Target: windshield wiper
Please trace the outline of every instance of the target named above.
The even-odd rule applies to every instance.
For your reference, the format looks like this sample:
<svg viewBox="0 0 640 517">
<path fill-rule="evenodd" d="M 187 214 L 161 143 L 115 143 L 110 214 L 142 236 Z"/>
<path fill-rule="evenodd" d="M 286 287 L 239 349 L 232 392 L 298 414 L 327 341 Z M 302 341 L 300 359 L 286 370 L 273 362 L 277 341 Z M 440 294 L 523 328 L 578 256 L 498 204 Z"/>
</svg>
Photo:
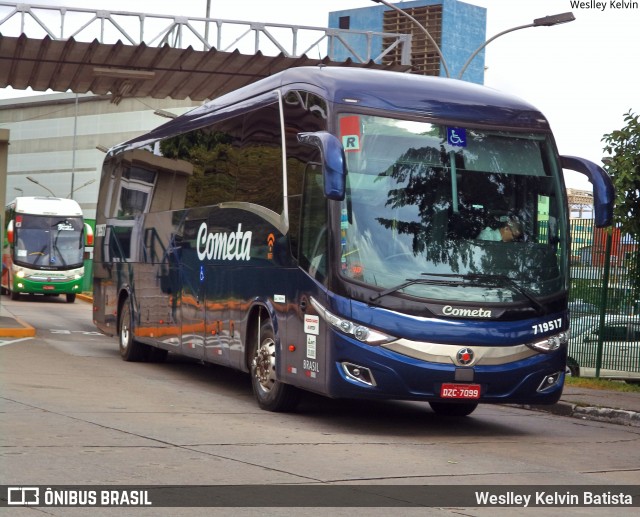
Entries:
<svg viewBox="0 0 640 517">
<path fill-rule="evenodd" d="M 38 257 L 34 260 L 33 264 L 35 265 L 39 263 L 43 256 L 45 256 L 45 250 L 47 246 L 46 243 L 38 252 L 34 252 L 28 253 L 28 256 L 34 255 L 38 255 Z"/>
<path fill-rule="evenodd" d="M 386 289 L 370 297 L 370 301 L 374 301 L 380 298 L 409 286 L 417 284 L 446 286 L 459 286 L 466 285 L 466 282 L 462 281 L 438 280 L 423 279 L 419 278 L 420 279 L 406 279 L 405 283 Z M 452 276 L 461 276 L 459 275 L 450 275 Z M 450 276 L 448 275 L 441 275 L 444 276 Z"/>
<path fill-rule="evenodd" d="M 547 312 L 546 307 L 540 302 L 535 297 L 532 293 L 520 285 L 513 279 L 505 275 L 473 274 L 450 274 L 428 273 L 423 273 L 423 275 L 451 278 L 461 278 L 467 280 L 486 282 L 481 284 L 474 284 L 489 287 L 508 287 L 520 294 L 528 300 L 534 308 L 543 313 Z"/>
<path fill-rule="evenodd" d="M 471 274 L 463 275 L 463 277 L 472 280 L 487 281 L 490 285 L 504 287 L 508 287 L 520 294 L 528 300 L 535 309 L 544 314 L 547 314 L 547 309 L 533 294 L 510 277 L 503 275 Z"/>
<path fill-rule="evenodd" d="M 67 267 L 67 263 L 65 259 L 61 250 L 59 249 L 58 244 L 58 239 L 60 231 L 57 232 L 53 245 L 53 249 L 57 251 L 57 255 L 61 260 L 63 264 L 62 265 Z"/>
<path fill-rule="evenodd" d="M 474 286 L 493 287 L 508 287 L 520 294 L 527 299 L 534 308 L 543 313 L 547 312 L 546 307 L 536 299 L 534 295 L 509 277 L 502 275 L 470 274 L 463 275 L 459 274 L 425 273 L 421 275 L 439 277 L 443 280 L 429 279 L 406 279 L 405 283 L 386 289 L 375 295 L 370 297 L 371 302 L 380 298 L 409 286 L 417 284 L 449 286 L 470 286 L 469 281 L 475 281 Z"/>
</svg>

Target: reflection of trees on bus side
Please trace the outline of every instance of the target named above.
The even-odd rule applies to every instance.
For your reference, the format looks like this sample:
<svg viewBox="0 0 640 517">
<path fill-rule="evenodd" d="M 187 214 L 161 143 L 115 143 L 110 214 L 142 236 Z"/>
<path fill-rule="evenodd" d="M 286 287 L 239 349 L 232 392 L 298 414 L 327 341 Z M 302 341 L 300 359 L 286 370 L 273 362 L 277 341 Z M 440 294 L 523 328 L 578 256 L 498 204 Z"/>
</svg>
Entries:
<svg viewBox="0 0 640 517">
<path fill-rule="evenodd" d="M 193 164 L 193 173 L 188 182 L 185 207 L 209 206 L 224 202 L 240 200 L 265 206 L 277 212 L 281 211 L 282 200 L 281 187 L 281 149 L 279 145 L 255 144 L 244 146 L 239 145 L 239 141 L 227 132 L 202 130 L 197 130 L 162 141 L 160 148 L 165 157 L 185 160 Z"/>
<path fill-rule="evenodd" d="M 231 200 L 229 193 L 235 180 L 231 178 L 229 168 L 221 166 L 227 162 L 232 140 L 230 135 L 219 132 L 206 132 L 201 129 L 161 141 L 160 148 L 164 157 L 189 161 L 193 166 L 193 173 L 188 183 L 185 204 L 186 208 L 202 205 L 201 201 L 216 196 L 221 196 L 227 200 Z M 218 192 L 212 191 L 218 187 Z M 213 163 L 219 165 L 214 167 Z"/>
</svg>

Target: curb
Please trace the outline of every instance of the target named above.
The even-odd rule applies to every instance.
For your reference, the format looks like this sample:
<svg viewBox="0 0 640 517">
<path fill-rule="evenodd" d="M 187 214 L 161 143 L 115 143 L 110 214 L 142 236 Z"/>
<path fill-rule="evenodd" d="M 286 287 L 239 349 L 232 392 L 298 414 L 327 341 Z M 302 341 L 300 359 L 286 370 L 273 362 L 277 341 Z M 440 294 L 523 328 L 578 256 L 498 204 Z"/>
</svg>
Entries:
<svg viewBox="0 0 640 517">
<path fill-rule="evenodd" d="M 20 318 L 11 315 L 11 318 L 19 325 L 15 327 L 0 327 L 0 338 L 17 338 L 34 337 L 36 334 L 36 329 L 20 319 Z M 89 295 L 78 293 L 77 298 L 86 302 L 91 303 L 93 302 L 93 297 Z"/>
<path fill-rule="evenodd" d="M 629 426 L 640 427 L 640 412 L 610 408 L 587 406 L 561 401 L 553 405 L 548 406 L 540 405 L 516 405 L 516 407 L 543 412 L 547 412 L 561 416 L 566 416 L 586 420 L 592 420 Z"/>
<path fill-rule="evenodd" d="M 14 338 L 35 337 L 36 333 L 36 329 L 32 327 L 18 318 L 14 316 L 13 319 L 22 327 L 10 328 L 0 328 L 0 337 L 5 338 L 11 337 Z"/>
</svg>

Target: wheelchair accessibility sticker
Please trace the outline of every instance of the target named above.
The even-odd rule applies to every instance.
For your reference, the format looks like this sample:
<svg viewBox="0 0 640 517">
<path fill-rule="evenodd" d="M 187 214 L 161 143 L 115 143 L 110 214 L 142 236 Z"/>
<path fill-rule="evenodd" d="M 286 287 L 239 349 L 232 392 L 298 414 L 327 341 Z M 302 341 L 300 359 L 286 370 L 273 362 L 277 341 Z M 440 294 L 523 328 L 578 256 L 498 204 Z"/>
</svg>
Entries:
<svg viewBox="0 0 640 517">
<path fill-rule="evenodd" d="M 462 147 L 466 147 L 467 143 L 466 136 L 466 130 L 463 128 L 447 127 L 447 141 L 449 145 Z"/>
</svg>

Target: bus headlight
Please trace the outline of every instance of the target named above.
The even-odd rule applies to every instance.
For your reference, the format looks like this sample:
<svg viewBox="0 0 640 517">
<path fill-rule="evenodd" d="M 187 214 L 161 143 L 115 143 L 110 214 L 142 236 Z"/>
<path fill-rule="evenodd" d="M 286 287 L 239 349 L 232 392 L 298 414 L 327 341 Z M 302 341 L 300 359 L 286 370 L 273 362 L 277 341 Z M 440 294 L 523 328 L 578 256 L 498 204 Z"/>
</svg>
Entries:
<svg viewBox="0 0 640 517">
<path fill-rule="evenodd" d="M 16 277 L 20 278 L 24 278 L 25 276 L 25 275 L 24 271 L 20 270 L 21 271 L 17 271 L 16 276 Z"/>
<path fill-rule="evenodd" d="M 564 344 L 568 343 L 569 337 L 569 331 L 567 330 L 556 335 L 550 336 L 542 340 L 536 342 L 528 343 L 527 342 L 527 346 L 537 351 L 544 353 L 549 353 L 554 351 L 560 348 Z"/>
<path fill-rule="evenodd" d="M 328 323 L 331 327 L 360 341 L 370 345 L 379 345 L 390 342 L 395 340 L 396 338 L 366 326 L 352 322 L 346 319 L 338 317 L 323 307 L 318 301 L 311 297 L 310 299 L 311 303 L 318 313 L 321 318 Z"/>
</svg>

